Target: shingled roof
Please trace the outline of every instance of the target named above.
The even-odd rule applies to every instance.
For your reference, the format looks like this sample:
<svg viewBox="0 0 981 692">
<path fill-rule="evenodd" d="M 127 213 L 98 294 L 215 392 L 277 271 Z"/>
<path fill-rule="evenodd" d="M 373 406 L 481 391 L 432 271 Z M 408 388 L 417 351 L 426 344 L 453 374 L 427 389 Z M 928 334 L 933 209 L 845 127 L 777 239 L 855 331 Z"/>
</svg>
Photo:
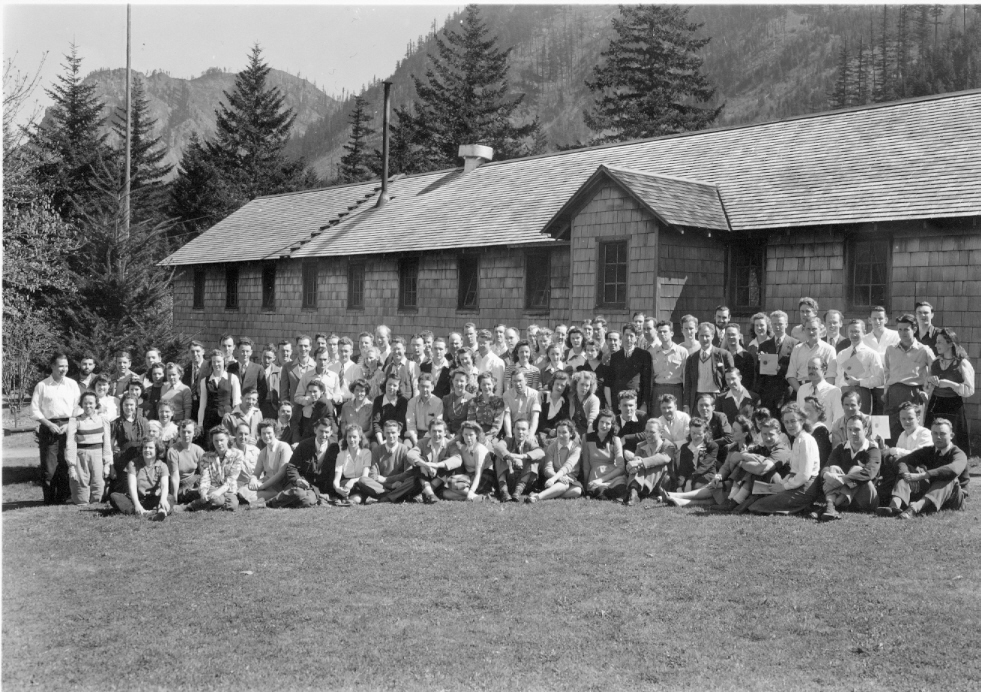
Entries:
<svg viewBox="0 0 981 692">
<path fill-rule="evenodd" d="M 402 178 L 393 184 L 394 201 L 378 210 L 372 201 L 353 207 L 374 193 L 378 182 L 258 199 L 248 204 L 170 256 L 165 264 L 242 261 L 270 257 L 339 256 L 542 242 L 542 232 L 601 165 L 631 179 L 631 188 L 648 190 L 652 208 L 692 225 L 719 224 L 718 211 L 706 217 L 688 208 L 677 186 L 659 201 L 653 189 L 659 185 L 663 193 L 672 178 L 686 180 L 685 195 L 718 189 L 732 231 L 981 215 L 981 89 L 806 116 L 764 124 L 712 130 L 486 164 L 465 175 L 458 169 Z"/>
</svg>

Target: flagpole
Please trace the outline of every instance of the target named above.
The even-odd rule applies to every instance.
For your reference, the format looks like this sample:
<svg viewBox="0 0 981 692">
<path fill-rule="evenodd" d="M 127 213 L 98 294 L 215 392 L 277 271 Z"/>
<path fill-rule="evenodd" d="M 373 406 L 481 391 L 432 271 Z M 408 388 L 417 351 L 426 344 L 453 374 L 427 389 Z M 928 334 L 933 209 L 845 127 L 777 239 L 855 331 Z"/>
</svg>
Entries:
<svg viewBox="0 0 981 692">
<path fill-rule="evenodd" d="M 128 242 L 130 230 L 130 203 L 131 181 L 131 56 L 131 5 L 127 3 L 126 14 L 126 72 L 125 95 L 125 117 L 126 121 L 125 132 L 125 155 L 123 201 L 123 240 Z"/>
</svg>

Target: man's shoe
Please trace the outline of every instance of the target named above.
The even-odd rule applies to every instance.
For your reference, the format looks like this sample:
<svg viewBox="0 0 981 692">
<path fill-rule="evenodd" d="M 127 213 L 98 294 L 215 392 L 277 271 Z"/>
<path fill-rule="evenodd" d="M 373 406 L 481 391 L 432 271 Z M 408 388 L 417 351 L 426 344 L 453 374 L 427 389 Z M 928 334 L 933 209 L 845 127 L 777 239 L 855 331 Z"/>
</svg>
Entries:
<svg viewBox="0 0 981 692">
<path fill-rule="evenodd" d="M 162 522 L 167 518 L 167 513 L 164 509 L 160 509 L 151 517 L 151 521 Z"/>
<path fill-rule="evenodd" d="M 432 491 L 422 493 L 422 500 L 425 504 L 429 505 L 437 503 L 438 499 Z"/>
<path fill-rule="evenodd" d="M 839 520 L 842 518 L 841 514 L 833 507 L 829 505 L 820 516 L 819 521 L 824 522 Z"/>
<path fill-rule="evenodd" d="M 885 506 L 881 506 L 876 509 L 875 514 L 880 517 L 893 517 L 898 515 L 902 512 L 900 509 L 891 505 L 887 505 Z"/>
<path fill-rule="evenodd" d="M 365 498 L 364 498 L 362 502 L 363 505 L 367 506 L 375 503 L 379 501 L 376 498 L 369 496 Z"/>
<path fill-rule="evenodd" d="M 526 498 L 526 503 L 531 504 L 538 502 L 539 498 L 537 493 L 530 493 Z"/>
<path fill-rule="evenodd" d="M 918 514 L 912 507 L 908 507 L 906 510 L 898 514 L 898 518 L 902 520 L 908 520 L 913 518 Z"/>
<path fill-rule="evenodd" d="M 509 493 L 507 489 L 501 489 L 499 492 L 499 499 L 501 503 L 507 503 L 513 501 L 511 494 Z"/>
<path fill-rule="evenodd" d="M 630 491 L 629 495 L 625 498 L 624 503 L 627 506 L 633 506 L 639 503 L 640 500 L 639 495 L 636 489 L 632 488 Z"/>
<path fill-rule="evenodd" d="M 708 511 L 719 512 L 724 512 L 726 513 L 734 511 L 739 505 L 736 501 L 730 498 L 721 504 L 713 504 L 708 507 Z"/>
</svg>

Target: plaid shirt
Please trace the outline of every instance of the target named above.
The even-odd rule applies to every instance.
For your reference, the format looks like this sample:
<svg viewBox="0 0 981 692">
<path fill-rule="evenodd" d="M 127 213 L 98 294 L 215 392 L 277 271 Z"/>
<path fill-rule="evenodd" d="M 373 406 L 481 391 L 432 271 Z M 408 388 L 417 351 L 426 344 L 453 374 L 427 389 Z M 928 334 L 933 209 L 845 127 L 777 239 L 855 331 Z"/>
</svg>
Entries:
<svg viewBox="0 0 981 692">
<path fill-rule="evenodd" d="M 226 492 L 237 493 L 237 480 L 242 470 L 245 455 L 237 449 L 229 448 L 223 459 L 219 459 L 216 452 L 207 452 L 201 460 L 201 469 L 200 492 L 202 497 L 206 497 L 213 487 L 218 488 L 226 486 Z"/>
</svg>

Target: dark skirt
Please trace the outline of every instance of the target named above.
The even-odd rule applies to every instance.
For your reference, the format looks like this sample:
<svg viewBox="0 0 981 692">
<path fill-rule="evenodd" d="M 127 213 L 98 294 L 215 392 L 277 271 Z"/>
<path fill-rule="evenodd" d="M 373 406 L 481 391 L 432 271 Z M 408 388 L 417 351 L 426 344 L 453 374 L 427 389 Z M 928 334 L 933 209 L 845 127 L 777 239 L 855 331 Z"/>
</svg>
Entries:
<svg viewBox="0 0 981 692">
<path fill-rule="evenodd" d="M 961 396 L 943 397 L 933 395 L 929 401 L 925 418 L 925 427 L 930 428 L 935 418 L 946 418 L 953 424 L 954 444 L 964 452 L 967 457 L 971 458 L 970 433 L 963 400 Z"/>
</svg>

